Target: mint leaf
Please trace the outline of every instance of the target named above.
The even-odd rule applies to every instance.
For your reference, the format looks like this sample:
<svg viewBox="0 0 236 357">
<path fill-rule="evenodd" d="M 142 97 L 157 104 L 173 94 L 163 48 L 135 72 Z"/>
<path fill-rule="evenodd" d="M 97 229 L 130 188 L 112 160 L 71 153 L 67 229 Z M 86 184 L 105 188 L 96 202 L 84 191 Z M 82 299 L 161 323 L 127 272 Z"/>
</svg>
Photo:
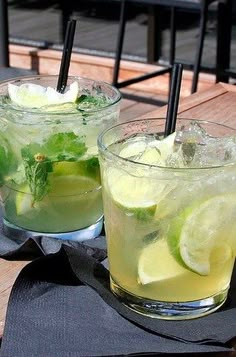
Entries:
<svg viewBox="0 0 236 357">
<path fill-rule="evenodd" d="M 42 152 L 46 154 L 47 156 L 52 158 L 56 157 L 56 161 L 75 161 L 83 155 L 84 155 L 87 150 L 87 148 L 81 136 L 77 136 L 73 131 L 68 133 L 58 133 L 51 136 L 50 137 L 47 142 L 43 145 Z"/>
<path fill-rule="evenodd" d="M 78 162 L 80 169 L 80 174 L 84 175 L 82 176 L 87 176 L 93 178 L 99 182 L 100 182 L 101 178 L 100 177 L 100 171 L 99 162 L 97 157 L 93 157 L 86 159 Z"/>
<path fill-rule="evenodd" d="M 40 154 L 36 154 L 33 159 L 31 156 L 23 158 L 26 160 L 24 161 L 25 167 L 25 173 L 30 189 L 31 192 L 33 196 L 33 202 L 39 201 L 42 200 L 45 195 L 48 191 L 49 187 L 48 178 L 48 173 L 53 170 L 52 169 L 52 165 L 50 161 L 47 161 L 46 157 Z M 26 154 L 26 151 L 23 153 Z"/>
<path fill-rule="evenodd" d="M 0 185 L 2 185 L 4 181 L 4 177 L 10 174 L 11 171 L 15 169 L 17 165 L 17 161 L 15 156 L 7 140 L 2 136 L 0 136 Z"/>
<path fill-rule="evenodd" d="M 85 101 L 86 101 L 86 100 L 88 96 L 83 94 L 84 95 L 82 95 L 76 99 L 76 102 L 75 102 L 77 105 Z"/>
<path fill-rule="evenodd" d="M 101 108 L 108 104 L 107 98 L 101 93 L 100 96 L 84 95 L 86 94 L 81 95 L 76 101 L 78 111 L 79 110 L 84 111 L 89 110 L 93 110 Z"/>
<path fill-rule="evenodd" d="M 49 139 L 42 144 L 34 143 L 30 144 L 21 149 L 22 157 L 26 158 L 28 157 L 33 158 L 35 154 L 40 154 L 48 158 L 49 160 L 54 162 L 59 161 L 77 161 L 80 157 L 86 153 L 87 149 L 83 137 L 75 135 L 72 131 L 67 133 L 56 133 L 49 137 Z"/>
<path fill-rule="evenodd" d="M 30 188 L 31 194 L 32 192 L 34 202 L 42 200 L 49 190 L 48 174 L 53 171 L 53 163 L 60 161 L 77 161 L 87 150 L 87 148 L 82 137 L 78 136 L 72 132 L 67 133 L 56 133 L 49 137 L 49 139 L 42 144 L 34 143 L 28 145 L 22 148 L 21 153 L 24 164 L 25 176 Z"/>
<path fill-rule="evenodd" d="M 90 174 L 97 173 L 98 170 L 99 172 L 99 162 L 97 157 L 91 157 L 90 159 L 86 160 L 87 168 L 87 172 Z"/>
</svg>

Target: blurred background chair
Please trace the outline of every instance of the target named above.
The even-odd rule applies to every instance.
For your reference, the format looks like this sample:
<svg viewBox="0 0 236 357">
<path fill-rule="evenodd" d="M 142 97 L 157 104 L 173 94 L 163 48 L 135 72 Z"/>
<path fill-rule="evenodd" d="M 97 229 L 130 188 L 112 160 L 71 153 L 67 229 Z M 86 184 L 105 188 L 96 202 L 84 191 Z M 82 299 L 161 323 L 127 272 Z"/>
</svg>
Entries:
<svg viewBox="0 0 236 357">
<path fill-rule="evenodd" d="M 117 53 L 122 16 L 122 0 L 81 0 L 77 2 L 62 0 L 30 0 L 25 2 L 8 0 L 8 10 L 10 17 L 10 41 L 14 44 L 37 47 L 41 49 L 61 49 L 61 43 L 62 39 L 58 30 L 58 25 L 62 32 L 70 16 L 78 17 L 77 30 L 77 35 L 74 48 L 75 52 L 114 58 L 114 65 L 113 82 L 117 83 L 127 77 L 127 72 L 120 72 L 120 59 L 158 65 L 154 70 L 162 69 L 166 73 L 170 73 L 174 61 L 178 60 L 184 64 L 184 69 L 194 71 L 197 49 L 199 42 L 203 46 L 202 50 L 203 54 L 200 63 L 198 72 L 216 74 L 216 81 L 228 82 L 229 74 L 226 70 L 229 66 L 230 58 L 231 6 L 233 0 L 126 0 L 124 4 L 125 24 L 123 33 L 124 45 L 119 57 Z M 204 46 L 197 34 L 200 30 L 199 21 L 202 17 L 200 9 L 203 3 L 207 4 L 207 25 Z M 170 31 L 172 22 L 172 10 L 174 14 L 174 25 L 178 28 L 171 41 Z M 233 42 L 231 63 L 235 61 L 235 41 Z M 34 59 L 33 68 L 37 68 L 37 59 L 35 55 Z M 0 21 L 0 26 L 7 28 L 3 24 L 7 17 Z M 176 50 L 171 44 L 175 39 L 176 35 Z M 1 40 L 0 44 L 8 42 L 8 34 L 5 41 Z M 121 78 L 114 79 L 117 71 Z M 0 0 L 0 4 L 6 4 L 7 0 Z M 4 37 L 4 33 L 1 29 L 0 37 Z M 233 33 L 232 40 L 235 40 L 235 31 Z M 0 50 L 0 57 L 5 52 Z M 2 18 L 4 11 L 0 11 Z M 194 1 L 198 4 L 193 6 Z"/>
<path fill-rule="evenodd" d="M 4 80 L 7 79 L 26 75 L 37 74 L 37 71 L 22 69 L 23 68 L 10 67 L 9 41 L 9 35 L 8 12 L 8 7 L 7 0 L 0 0 L 0 80 Z"/>
<path fill-rule="evenodd" d="M 198 11 L 200 16 L 199 27 L 199 33 L 193 66 L 193 76 L 191 90 L 191 94 L 197 91 L 198 80 L 201 67 L 201 63 L 209 9 L 209 6 L 213 3 L 215 3 L 217 15 L 217 37 L 216 65 L 215 72 L 217 81 L 221 74 L 222 79 L 221 67 L 226 68 L 229 64 L 231 31 L 230 22 L 231 0 L 120 0 L 120 18 L 114 69 L 113 76 L 113 84 L 119 88 L 123 88 L 132 84 L 166 73 L 171 73 L 172 66 L 175 61 L 176 31 L 176 11 L 180 9 L 186 11 L 187 14 L 190 11 Z M 158 21 L 162 15 L 164 7 L 170 10 L 170 31 L 169 58 L 166 68 L 145 75 L 119 82 L 119 78 L 120 64 L 125 33 L 125 28 L 128 10 L 135 2 L 149 7 L 149 45 L 152 58 L 153 63 L 158 63 L 158 31 L 160 32 Z"/>
</svg>

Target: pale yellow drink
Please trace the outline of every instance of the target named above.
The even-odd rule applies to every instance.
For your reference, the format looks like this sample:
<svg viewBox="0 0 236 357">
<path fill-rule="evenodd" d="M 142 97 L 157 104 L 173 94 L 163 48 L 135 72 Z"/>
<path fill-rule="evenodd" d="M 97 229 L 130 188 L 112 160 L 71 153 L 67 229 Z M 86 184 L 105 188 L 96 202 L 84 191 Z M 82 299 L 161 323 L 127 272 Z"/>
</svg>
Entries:
<svg viewBox="0 0 236 357">
<path fill-rule="evenodd" d="M 189 165 L 184 168 L 165 168 L 160 166 L 170 159 L 176 159 L 174 153 L 170 158 L 168 151 L 174 140 L 174 136 L 165 139 L 162 143 L 154 137 L 145 138 L 144 121 L 142 125 L 136 122 L 131 131 L 131 123 L 108 130 L 100 140 L 100 160 L 102 171 L 103 198 L 111 284 L 111 289 L 128 306 L 144 314 L 169 319 L 178 319 L 198 317 L 213 311 L 221 306 L 226 299 L 235 259 L 235 244 L 236 188 L 234 182 L 236 175 L 235 157 L 223 167 L 217 163 L 214 168 L 194 168 Z M 146 130 L 155 129 L 153 119 Z M 129 129 L 132 135 L 130 140 L 125 134 Z M 232 148 L 234 154 L 236 146 L 233 141 Z M 112 144 L 112 136 L 118 142 Z M 181 165 L 179 157 L 175 164 Z M 134 130 L 140 133 L 134 137 Z"/>
</svg>

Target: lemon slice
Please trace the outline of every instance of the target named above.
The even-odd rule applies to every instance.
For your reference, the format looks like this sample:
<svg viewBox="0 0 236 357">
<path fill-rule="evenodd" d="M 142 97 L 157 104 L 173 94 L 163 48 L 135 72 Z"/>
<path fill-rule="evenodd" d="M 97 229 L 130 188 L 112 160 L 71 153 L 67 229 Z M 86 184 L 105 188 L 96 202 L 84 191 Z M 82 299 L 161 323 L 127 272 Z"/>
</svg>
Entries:
<svg viewBox="0 0 236 357">
<path fill-rule="evenodd" d="M 167 279 L 172 279 L 187 272 L 174 258 L 170 253 L 166 240 L 160 239 L 154 243 L 147 246 L 142 250 L 139 260 L 138 265 L 138 281 L 143 285 L 152 283 L 156 282 L 160 282 Z"/>
<path fill-rule="evenodd" d="M 73 82 L 70 86 L 67 92 L 63 93 L 63 94 L 56 91 L 56 89 L 49 87 L 46 88 L 37 84 L 30 83 L 26 83 L 19 86 L 9 83 L 8 86 L 8 91 L 10 98 L 12 102 L 20 106 L 28 108 L 38 108 L 49 105 L 54 105 L 67 103 L 71 102 L 75 102 L 78 96 L 79 90 L 78 82 Z"/>
<path fill-rule="evenodd" d="M 221 255 L 228 256 L 228 260 L 232 256 L 236 243 L 236 235 L 235 230 L 231 227 L 235 228 L 236 206 L 236 194 L 228 194 L 213 197 L 195 207 L 187 216 L 183 224 L 179 239 L 179 252 L 182 259 L 188 268 L 201 275 L 209 275 L 211 270 L 211 264 L 215 263 L 221 249 Z"/>
<path fill-rule="evenodd" d="M 50 183 L 51 183 L 50 190 L 49 194 L 43 198 L 43 200 L 33 203 L 33 196 L 29 193 L 29 189 L 26 185 L 22 187 L 21 191 L 16 193 L 16 209 L 17 215 L 23 215 L 27 214 L 30 210 L 39 210 L 43 208 L 49 210 L 52 205 L 57 203 L 62 205 L 65 203 L 62 199 L 64 196 L 66 201 L 71 201 L 71 202 L 79 200 L 79 195 L 93 190 L 99 187 L 99 183 L 95 180 L 91 178 L 83 176 L 75 175 L 69 175 L 65 176 L 58 176 L 51 178 Z"/>
</svg>

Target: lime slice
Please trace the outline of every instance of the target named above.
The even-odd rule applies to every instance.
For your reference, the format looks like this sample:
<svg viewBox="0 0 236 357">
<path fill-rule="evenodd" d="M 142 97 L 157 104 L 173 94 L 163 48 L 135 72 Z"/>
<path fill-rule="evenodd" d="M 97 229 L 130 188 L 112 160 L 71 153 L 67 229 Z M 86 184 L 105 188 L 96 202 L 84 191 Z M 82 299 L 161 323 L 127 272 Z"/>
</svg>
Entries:
<svg viewBox="0 0 236 357">
<path fill-rule="evenodd" d="M 98 158 L 96 156 L 92 156 L 94 157 L 91 157 L 86 160 L 82 160 L 74 162 L 72 162 L 66 161 L 53 163 L 53 173 L 55 176 L 72 175 L 77 175 L 84 176 L 95 179 L 99 182 L 100 182 L 100 171 Z"/>
<path fill-rule="evenodd" d="M 167 279 L 172 279 L 187 272 L 174 258 L 170 253 L 166 240 L 162 239 L 158 239 L 155 243 L 147 245 L 142 251 L 139 259 L 138 266 L 138 281 L 143 285 L 152 283 L 156 282 L 160 282 Z"/>
<path fill-rule="evenodd" d="M 108 183 L 109 187 L 113 200 L 123 206 L 128 208 L 143 207 L 143 208 L 152 206 L 156 205 L 155 196 L 156 185 L 153 185 L 153 183 L 148 184 L 148 181 L 141 178 L 132 176 L 114 168 L 109 170 L 108 171 Z"/>
<path fill-rule="evenodd" d="M 157 198 L 157 193 L 162 189 L 155 180 L 149 180 L 144 178 L 136 177 L 129 175 L 129 174 L 115 168 L 110 168 L 107 172 L 107 182 L 112 198 L 117 205 L 123 209 L 129 214 L 134 214 L 137 218 L 145 221 L 149 219 L 154 216 L 156 210 Z"/>
<path fill-rule="evenodd" d="M 67 92 L 63 93 L 63 94 L 56 91 L 56 89 L 49 87 L 46 88 L 37 84 L 26 83 L 19 86 L 9 83 L 8 86 L 8 92 L 11 100 L 18 105 L 23 107 L 30 108 L 38 108 L 49 105 L 54 105 L 67 103 L 72 102 L 74 103 L 78 97 L 79 87 L 77 82 L 73 82 Z"/>
<path fill-rule="evenodd" d="M 139 157 L 138 162 L 146 164 L 154 165 L 158 165 L 165 166 L 166 160 L 169 154 L 173 153 L 173 147 L 176 134 L 177 133 L 173 133 L 162 140 L 155 140 L 151 142 L 148 143 L 146 150 L 144 150 L 143 154 Z"/>
<path fill-rule="evenodd" d="M 173 188 L 168 183 L 163 180 L 159 180 L 155 178 L 143 177 L 141 172 L 138 173 L 142 176 L 134 176 L 122 170 L 115 168 L 109 168 L 106 173 L 106 180 L 111 195 L 114 202 L 129 214 L 133 214 L 140 220 L 147 221 L 154 217 L 159 203 Z"/>
<path fill-rule="evenodd" d="M 173 151 L 173 147 L 176 134 L 177 133 L 173 133 L 162 140 L 156 140 L 150 141 L 144 140 L 134 141 L 126 144 L 126 146 L 120 151 L 119 155 L 124 158 L 128 158 L 132 159 L 137 162 L 146 164 L 155 165 L 164 165 L 167 157 Z"/>
<path fill-rule="evenodd" d="M 50 188 L 51 187 L 49 194 L 43 198 L 43 200 L 33 203 L 33 196 L 29 193 L 29 189 L 26 185 L 22 187 L 21 192 L 17 192 L 16 197 L 16 209 L 17 215 L 24 215 L 33 209 L 38 210 L 43 208 L 50 209 L 51 204 L 55 204 L 59 198 L 58 203 L 63 204 L 62 196 L 65 196 L 65 200 L 73 202 L 79 199 L 77 195 L 93 190 L 99 187 L 99 183 L 95 180 L 84 176 L 74 175 L 68 175 L 66 176 L 58 176 L 51 178 L 50 183 L 51 183 Z"/>
<path fill-rule="evenodd" d="M 182 228 L 180 222 L 176 225 L 176 229 L 180 231 L 179 237 L 176 236 L 169 239 L 175 239 L 175 247 L 185 265 L 191 270 L 201 275 L 209 275 L 211 270 L 211 264 L 215 264 L 218 259 L 220 249 L 222 256 L 232 257 L 235 246 L 236 237 L 235 232 L 231 226 L 235 226 L 236 206 L 236 194 L 228 194 L 213 197 L 200 204 L 192 209 L 188 208 L 188 214 L 185 214 L 186 219 L 182 221 Z"/>
<path fill-rule="evenodd" d="M 134 175 L 122 169 L 113 168 L 109 168 L 106 172 L 107 183 L 113 200 L 127 212 L 127 214 L 134 214 L 135 217 L 143 221 L 148 221 L 155 216 L 159 202 L 174 188 L 168 181 L 158 178 L 144 177 L 144 171 L 147 172 L 146 168 L 138 167 L 133 173 Z M 171 152 L 175 137 L 175 133 L 162 140 L 144 141 L 127 143 L 127 146 L 123 147 L 119 154 L 121 156 L 125 158 L 130 158 L 134 157 L 134 161 L 149 164 L 158 164 L 163 161 L 166 156 Z M 166 153 L 162 157 L 161 150 Z"/>
</svg>

